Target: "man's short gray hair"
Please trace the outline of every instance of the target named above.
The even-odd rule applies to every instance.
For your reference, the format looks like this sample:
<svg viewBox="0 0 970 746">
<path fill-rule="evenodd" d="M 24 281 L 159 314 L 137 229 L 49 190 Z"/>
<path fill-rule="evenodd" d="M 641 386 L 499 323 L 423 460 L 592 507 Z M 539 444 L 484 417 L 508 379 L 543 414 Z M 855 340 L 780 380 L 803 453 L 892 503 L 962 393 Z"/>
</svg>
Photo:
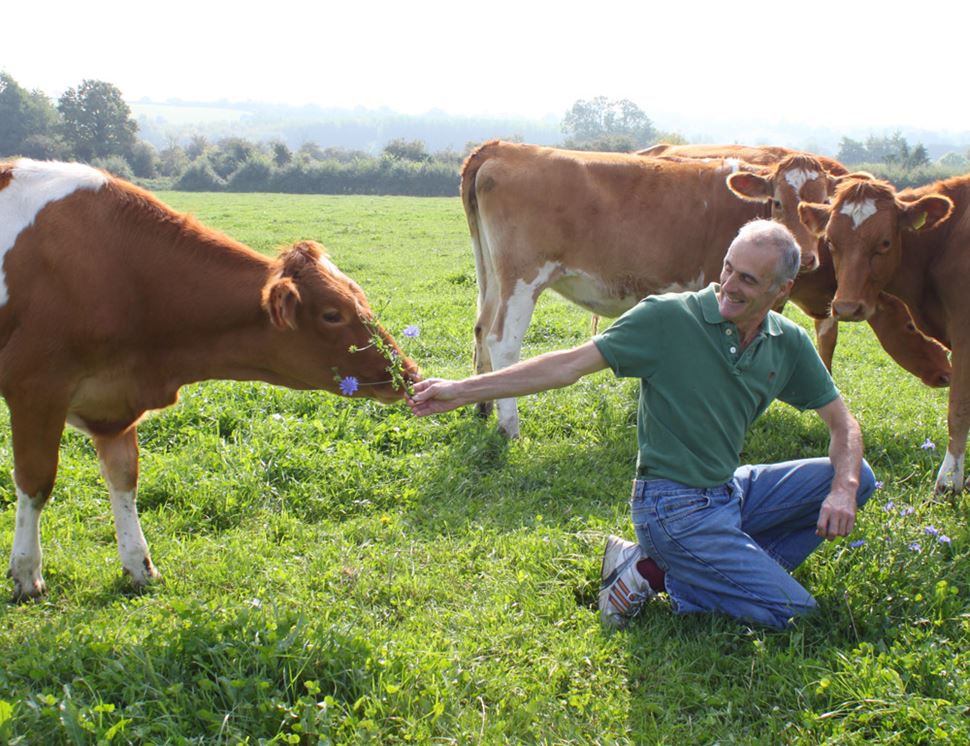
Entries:
<svg viewBox="0 0 970 746">
<path fill-rule="evenodd" d="M 789 280 L 794 280 L 800 270 L 801 252 L 791 232 L 785 226 L 772 220 L 762 219 L 755 219 L 742 226 L 734 240 L 732 246 L 742 241 L 750 242 L 756 245 L 773 248 L 779 255 L 773 286 L 779 287 Z"/>
</svg>

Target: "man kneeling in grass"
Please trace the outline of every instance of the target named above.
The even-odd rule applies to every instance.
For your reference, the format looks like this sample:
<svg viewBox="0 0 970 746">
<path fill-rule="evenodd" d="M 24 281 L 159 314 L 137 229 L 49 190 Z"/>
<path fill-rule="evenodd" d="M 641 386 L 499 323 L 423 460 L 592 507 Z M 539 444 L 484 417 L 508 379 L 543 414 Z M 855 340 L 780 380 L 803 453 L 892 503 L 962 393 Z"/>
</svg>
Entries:
<svg viewBox="0 0 970 746">
<path fill-rule="evenodd" d="M 778 628 L 816 607 L 814 598 L 789 574 L 824 540 L 851 533 L 857 509 L 874 491 L 874 473 L 863 460 L 860 428 L 848 410 L 804 330 L 770 309 L 789 294 L 799 267 L 799 250 L 789 231 L 775 222 L 760 220 L 745 225 L 729 247 L 718 283 L 699 291 L 647 297 L 591 341 L 572 349 L 548 353 L 497 371 L 457 381 L 429 379 L 417 383 L 408 403 L 418 417 L 443 412 L 474 402 L 521 396 L 571 384 L 584 376 L 609 366 L 617 376 L 641 378 L 638 420 L 638 466 L 630 505 L 638 544 L 610 535 L 603 555 L 599 604 L 603 622 L 620 627 L 640 611 L 645 601 L 665 589 L 677 613 L 715 611 Z M 775 398 L 803 410 L 815 409 L 830 430 L 829 458 L 804 459 L 766 465 L 739 465 L 739 454 L 749 427 Z"/>
</svg>

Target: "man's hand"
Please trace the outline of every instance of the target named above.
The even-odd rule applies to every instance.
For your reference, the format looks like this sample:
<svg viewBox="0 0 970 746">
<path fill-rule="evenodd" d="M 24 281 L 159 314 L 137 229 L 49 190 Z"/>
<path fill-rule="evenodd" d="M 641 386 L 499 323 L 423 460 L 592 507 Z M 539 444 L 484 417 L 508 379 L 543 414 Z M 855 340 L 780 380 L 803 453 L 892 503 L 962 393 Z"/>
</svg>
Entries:
<svg viewBox="0 0 970 746">
<path fill-rule="evenodd" d="M 856 496 L 843 491 L 839 492 L 832 491 L 822 504 L 817 524 L 816 535 L 829 540 L 841 536 L 846 536 L 850 534 L 854 527 L 856 511 Z"/>
<path fill-rule="evenodd" d="M 468 403 L 458 398 L 460 382 L 434 378 L 430 378 L 415 383 L 413 387 L 413 394 L 405 397 L 414 415 L 420 417 L 450 411 Z"/>
</svg>

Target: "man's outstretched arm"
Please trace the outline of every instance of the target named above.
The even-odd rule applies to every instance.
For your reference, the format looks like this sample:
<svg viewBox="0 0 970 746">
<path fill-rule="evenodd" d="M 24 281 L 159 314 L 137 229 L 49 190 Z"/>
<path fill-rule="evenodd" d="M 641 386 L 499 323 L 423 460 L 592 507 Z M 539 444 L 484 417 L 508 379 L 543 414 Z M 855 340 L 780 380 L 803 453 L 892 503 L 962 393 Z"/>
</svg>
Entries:
<svg viewBox="0 0 970 746">
<path fill-rule="evenodd" d="M 500 370 L 474 376 L 458 381 L 431 378 L 415 383 L 413 395 L 408 398 L 408 402 L 415 416 L 424 416 L 448 411 L 468 404 L 496 399 L 517 397 L 570 385 L 582 377 L 606 368 L 607 364 L 594 342 L 590 341 L 572 349 L 546 353 Z"/>
<path fill-rule="evenodd" d="M 863 441 L 859 426 L 840 396 L 833 401 L 817 410 L 829 429 L 830 435 L 829 457 L 835 472 L 830 492 L 820 510 L 816 534 L 827 539 L 848 535 L 854 526 L 857 504 L 857 495 L 860 483 L 859 478 L 863 453 Z"/>
</svg>

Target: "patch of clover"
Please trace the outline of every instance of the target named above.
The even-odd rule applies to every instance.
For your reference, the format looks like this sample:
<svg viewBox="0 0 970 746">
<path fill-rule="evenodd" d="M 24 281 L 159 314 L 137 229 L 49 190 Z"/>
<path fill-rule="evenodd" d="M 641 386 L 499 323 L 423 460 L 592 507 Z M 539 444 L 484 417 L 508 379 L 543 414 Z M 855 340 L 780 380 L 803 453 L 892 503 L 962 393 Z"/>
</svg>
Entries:
<svg viewBox="0 0 970 746">
<path fill-rule="evenodd" d="M 386 380 L 368 383 L 360 383 L 355 376 L 341 376 L 336 368 L 333 369 L 335 380 L 339 385 L 340 392 L 347 397 L 352 396 L 363 386 L 374 386 L 390 383 L 395 391 L 404 389 L 408 394 L 414 393 L 411 382 L 406 377 L 402 358 L 384 338 L 380 333 L 376 321 L 371 319 L 363 321 L 370 331 L 370 344 L 364 347 L 353 345 L 348 349 L 351 354 L 361 352 L 368 349 L 375 348 L 384 356 L 388 363 L 386 370 L 390 377 Z M 420 328 L 414 325 L 409 325 L 402 332 L 403 336 L 414 339 L 420 335 Z"/>
</svg>

